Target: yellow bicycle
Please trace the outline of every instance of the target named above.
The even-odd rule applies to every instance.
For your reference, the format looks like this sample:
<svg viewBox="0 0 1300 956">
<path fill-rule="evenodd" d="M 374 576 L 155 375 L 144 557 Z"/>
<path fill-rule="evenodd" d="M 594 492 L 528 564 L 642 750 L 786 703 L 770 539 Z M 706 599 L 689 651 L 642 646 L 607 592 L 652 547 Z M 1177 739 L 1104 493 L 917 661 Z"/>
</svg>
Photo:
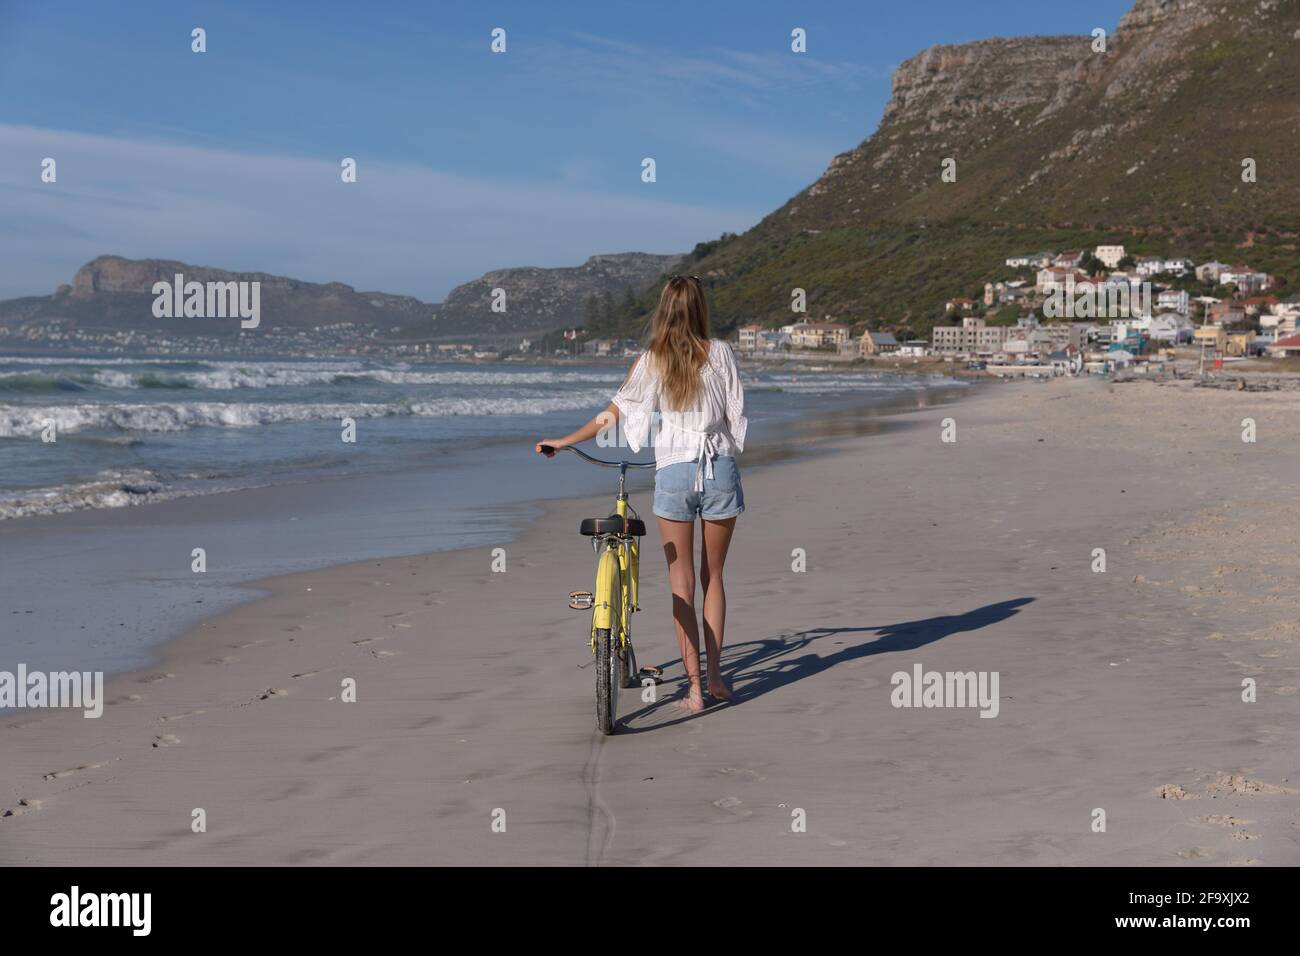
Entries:
<svg viewBox="0 0 1300 956">
<path fill-rule="evenodd" d="M 592 609 L 590 642 L 596 665 L 596 700 L 597 726 L 606 736 L 614 732 L 617 715 L 618 689 L 638 686 L 640 675 L 631 639 L 630 616 L 638 610 L 639 540 L 645 533 L 645 525 L 629 502 L 625 487 L 626 472 L 630 468 L 653 468 L 655 463 L 601 460 L 571 446 L 564 448 L 592 464 L 619 468 L 619 482 L 614 511 L 608 518 L 583 518 L 579 532 L 590 537 L 598 557 L 595 591 L 572 591 L 569 595 L 569 607 L 580 610 Z M 543 454 L 553 454 L 556 449 L 542 445 Z M 658 668 L 645 668 L 647 673 L 654 676 Z"/>
</svg>

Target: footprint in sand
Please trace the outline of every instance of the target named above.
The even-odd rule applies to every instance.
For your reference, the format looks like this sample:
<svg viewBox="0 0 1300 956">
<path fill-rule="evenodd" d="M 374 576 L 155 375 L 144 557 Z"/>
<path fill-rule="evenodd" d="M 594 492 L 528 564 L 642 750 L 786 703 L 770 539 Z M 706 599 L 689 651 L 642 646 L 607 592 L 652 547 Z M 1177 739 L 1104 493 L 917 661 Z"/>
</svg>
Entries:
<svg viewBox="0 0 1300 956">
<path fill-rule="evenodd" d="M 262 640 L 256 640 L 254 641 L 248 641 L 227 645 L 233 649 L 242 649 L 261 645 L 267 643 Z"/>
<path fill-rule="evenodd" d="M 295 624 L 291 625 L 287 625 L 281 629 L 286 632 L 301 632 L 305 630 L 305 625 L 299 624 Z"/>
<path fill-rule="evenodd" d="M 1237 818 L 1226 814 L 1212 814 L 1195 818 L 1196 822 L 1224 826 L 1246 826 L 1254 821 Z"/>
<path fill-rule="evenodd" d="M 747 817 L 752 815 L 752 811 L 747 808 L 742 800 L 733 796 L 732 796 L 713 801 L 712 804 L 719 809 L 741 818 Z"/>
<path fill-rule="evenodd" d="M 398 652 L 386 650 L 372 650 L 371 653 L 373 657 L 380 659 L 397 656 Z"/>
<path fill-rule="evenodd" d="M 169 733 L 155 736 L 152 743 L 152 747 L 157 748 L 167 747 L 176 745 L 180 743 L 180 738 Z"/>
<path fill-rule="evenodd" d="M 228 665 L 237 661 L 239 658 L 232 656 L 224 656 L 210 659 L 205 663 L 220 665 Z"/>
<path fill-rule="evenodd" d="M 158 673 L 146 675 L 137 680 L 141 683 L 151 683 L 175 677 L 174 673 L 169 672 L 165 673 Z"/>
<path fill-rule="evenodd" d="M 724 767 L 717 770 L 717 773 L 738 779 L 743 779 L 753 781 L 759 781 L 766 778 L 756 771 L 750 769 L 744 768 Z"/>
<path fill-rule="evenodd" d="M 35 799 L 24 798 L 19 800 L 17 806 L 0 811 L 0 818 L 15 817 L 40 810 L 42 806 L 42 801 Z"/>
<path fill-rule="evenodd" d="M 109 706 L 124 703 L 130 703 L 142 701 L 144 696 L 137 694 L 131 694 L 107 702 Z"/>
<path fill-rule="evenodd" d="M 281 688 L 268 688 L 261 693 L 257 699 L 260 700 L 265 700 L 274 697 L 280 697 L 289 695 L 287 689 Z"/>
<path fill-rule="evenodd" d="M 188 717 L 201 715 L 206 712 L 201 709 L 191 711 L 172 715 L 166 715 L 159 718 L 160 722 L 169 722 L 182 719 Z"/>
<path fill-rule="evenodd" d="M 1178 851 L 1177 856 L 1181 858 L 1189 860 L 1212 859 L 1215 855 L 1214 850 L 1208 847 L 1197 846 Z"/>
<path fill-rule="evenodd" d="M 378 637 L 372 637 L 360 639 L 352 641 L 353 645 L 362 646 L 388 639 L 386 637 L 380 636 Z"/>
<path fill-rule="evenodd" d="M 70 776 L 85 771 L 101 768 L 107 765 L 108 761 L 94 763 L 81 765 L 68 769 L 47 773 L 42 776 L 45 781 L 50 781 Z"/>
<path fill-rule="evenodd" d="M 308 671 L 290 675 L 292 679 L 303 679 L 318 675 L 320 671 Z"/>
</svg>

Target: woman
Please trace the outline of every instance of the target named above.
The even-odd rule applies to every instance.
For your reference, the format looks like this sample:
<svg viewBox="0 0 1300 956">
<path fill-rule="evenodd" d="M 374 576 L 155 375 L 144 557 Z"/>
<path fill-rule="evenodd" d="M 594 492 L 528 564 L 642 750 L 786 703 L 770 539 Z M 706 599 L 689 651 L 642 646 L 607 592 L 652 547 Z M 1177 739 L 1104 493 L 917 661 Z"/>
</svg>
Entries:
<svg viewBox="0 0 1300 956">
<path fill-rule="evenodd" d="M 707 659 L 707 692 L 717 700 L 731 700 L 732 693 L 720 670 L 726 607 L 722 572 L 737 518 L 744 510 L 743 489 L 734 456 L 742 450 L 747 426 L 743 390 L 733 355 L 727 343 L 710 340 L 708 309 L 698 277 L 673 276 L 663 289 L 652 323 L 649 345 L 633 364 L 623 384 L 606 410 L 569 436 L 538 442 L 536 450 L 557 449 L 589 440 L 621 418 L 627 443 L 634 453 L 647 443 L 655 445 L 656 483 L 654 506 L 666 556 L 673 599 L 673 620 L 689 685 L 685 698 L 673 705 L 695 712 L 704 709 L 700 670 L 700 642 L 695 610 L 696 584 L 693 539 L 695 518 L 702 519 L 702 545 L 699 569 Z"/>
</svg>

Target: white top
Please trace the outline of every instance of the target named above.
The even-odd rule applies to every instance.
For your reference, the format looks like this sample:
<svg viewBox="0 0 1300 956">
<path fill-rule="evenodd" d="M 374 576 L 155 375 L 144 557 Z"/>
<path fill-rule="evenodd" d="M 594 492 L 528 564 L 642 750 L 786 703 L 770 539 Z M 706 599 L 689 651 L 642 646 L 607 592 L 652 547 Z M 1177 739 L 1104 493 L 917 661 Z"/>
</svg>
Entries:
<svg viewBox="0 0 1300 956">
<path fill-rule="evenodd" d="M 747 427 L 743 391 L 734 357 L 728 343 L 712 339 L 707 363 L 700 369 L 701 387 L 693 407 L 685 410 L 666 410 L 659 407 L 661 383 L 652 357 L 645 353 L 639 356 L 628 379 L 612 399 L 620 413 L 628 446 L 636 453 L 645 445 L 654 446 L 657 469 L 680 462 L 698 462 L 696 489 L 703 490 L 704 477 L 713 478 L 712 459 L 717 456 L 732 456 L 742 451 Z"/>
</svg>

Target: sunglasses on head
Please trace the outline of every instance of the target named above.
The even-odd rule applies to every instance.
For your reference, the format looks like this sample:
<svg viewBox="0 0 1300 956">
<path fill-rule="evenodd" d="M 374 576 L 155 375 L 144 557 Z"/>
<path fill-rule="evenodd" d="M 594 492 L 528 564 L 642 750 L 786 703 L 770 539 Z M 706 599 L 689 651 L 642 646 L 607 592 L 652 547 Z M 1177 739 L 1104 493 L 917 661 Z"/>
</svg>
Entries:
<svg viewBox="0 0 1300 956">
<path fill-rule="evenodd" d="M 702 285 L 702 278 L 696 275 L 672 275 L 669 279 L 688 279 L 692 280 L 698 284 Z"/>
</svg>

